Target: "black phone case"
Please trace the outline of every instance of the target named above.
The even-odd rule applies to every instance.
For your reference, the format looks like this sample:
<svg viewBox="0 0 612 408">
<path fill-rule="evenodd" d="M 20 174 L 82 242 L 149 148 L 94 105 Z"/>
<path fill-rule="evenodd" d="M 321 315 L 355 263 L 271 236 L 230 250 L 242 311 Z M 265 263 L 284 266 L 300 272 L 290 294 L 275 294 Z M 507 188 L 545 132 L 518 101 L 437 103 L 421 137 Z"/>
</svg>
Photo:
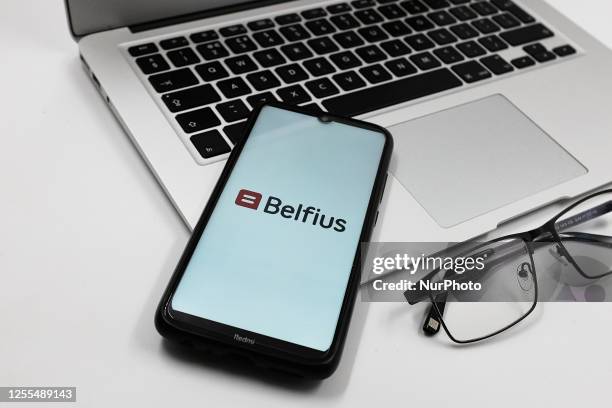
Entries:
<svg viewBox="0 0 612 408">
<path fill-rule="evenodd" d="M 380 132 L 385 135 L 385 143 L 360 236 L 360 242 L 368 242 L 378 215 L 378 207 L 382 199 L 393 145 L 392 137 L 386 129 L 369 123 L 322 112 L 316 112 L 278 103 L 269 103 L 257 108 L 250 117 L 245 128 L 245 136 L 233 150 L 214 189 L 164 293 L 155 314 L 155 326 L 159 333 L 166 338 L 194 348 L 219 353 L 229 353 L 246 357 L 258 366 L 279 370 L 302 377 L 314 379 L 322 379 L 331 375 L 338 366 L 349 325 L 360 279 L 361 245 L 357 245 L 354 261 L 342 306 L 335 335 L 329 350 L 322 357 L 294 354 L 281 349 L 241 343 L 237 342 L 226 336 L 222 336 L 210 331 L 205 333 L 181 327 L 168 313 L 168 304 L 175 289 L 212 212 L 256 120 L 263 106 L 271 106 L 316 117 L 323 121 L 331 120 Z"/>
</svg>

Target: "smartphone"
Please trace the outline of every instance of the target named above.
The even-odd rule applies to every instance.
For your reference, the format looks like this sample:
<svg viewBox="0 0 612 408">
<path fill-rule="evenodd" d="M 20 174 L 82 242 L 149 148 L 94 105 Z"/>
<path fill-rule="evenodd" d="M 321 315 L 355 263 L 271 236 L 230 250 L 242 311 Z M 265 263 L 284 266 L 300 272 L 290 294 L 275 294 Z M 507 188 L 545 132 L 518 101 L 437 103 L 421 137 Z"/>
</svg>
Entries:
<svg viewBox="0 0 612 408">
<path fill-rule="evenodd" d="M 360 243 L 368 240 L 376 220 L 386 178 L 393 143 L 391 136 L 384 128 L 364 122 L 323 113 L 314 113 L 294 107 L 271 103 L 257 109 L 246 124 L 245 136 L 232 152 L 204 211 L 197 224 L 159 305 L 155 320 L 158 331 L 165 337 L 194 347 L 244 355 L 259 365 L 311 378 L 324 378 L 332 374 L 338 364 L 346 335 L 359 282 Z"/>
</svg>

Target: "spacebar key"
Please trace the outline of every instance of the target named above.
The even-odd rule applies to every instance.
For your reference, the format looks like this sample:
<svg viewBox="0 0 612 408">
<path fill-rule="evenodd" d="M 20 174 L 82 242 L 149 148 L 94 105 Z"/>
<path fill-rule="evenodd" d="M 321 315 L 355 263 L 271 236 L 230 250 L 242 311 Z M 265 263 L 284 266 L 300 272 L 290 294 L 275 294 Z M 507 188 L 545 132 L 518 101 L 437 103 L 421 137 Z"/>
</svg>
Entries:
<svg viewBox="0 0 612 408">
<path fill-rule="evenodd" d="M 449 69 L 444 68 L 437 70 L 364 89 L 322 101 L 324 108 L 331 113 L 347 116 L 354 116 L 423 97 L 457 87 L 463 84 Z"/>
</svg>

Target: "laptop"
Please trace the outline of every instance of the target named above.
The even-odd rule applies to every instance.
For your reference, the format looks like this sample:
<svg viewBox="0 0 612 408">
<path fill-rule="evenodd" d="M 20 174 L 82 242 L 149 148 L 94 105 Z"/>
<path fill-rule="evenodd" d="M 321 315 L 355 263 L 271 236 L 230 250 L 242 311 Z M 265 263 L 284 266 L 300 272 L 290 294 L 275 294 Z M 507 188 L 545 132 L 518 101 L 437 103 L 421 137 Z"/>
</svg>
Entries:
<svg viewBox="0 0 612 408">
<path fill-rule="evenodd" d="M 545 2 L 533 0 L 357 0 L 353 1 L 137 0 L 65 0 L 69 24 L 88 75 L 188 226 L 194 227 L 232 147 L 240 140 L 245 119 L 256 105 L 273 100 L 367 120 L 387 127 L 395 139 L 395 150 L 385 195 L 382 233 L 379 240 L 458 241 L 477 236 L 532 210 L 573 198 L 611 182 L 612 120 L 612 52 Z"/>
</svg>

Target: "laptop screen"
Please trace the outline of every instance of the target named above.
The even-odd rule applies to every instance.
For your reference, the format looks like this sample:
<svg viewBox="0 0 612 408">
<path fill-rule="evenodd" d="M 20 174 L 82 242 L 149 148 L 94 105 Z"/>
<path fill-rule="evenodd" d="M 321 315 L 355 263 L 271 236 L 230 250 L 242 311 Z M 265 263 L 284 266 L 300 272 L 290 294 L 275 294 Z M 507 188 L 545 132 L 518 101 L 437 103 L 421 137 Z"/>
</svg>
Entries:
<svg viewBox="0 0 612 408">
<path fill-rule="evenodd" d="M 242 5 L 253 6 L 282 2 L 283 0 L 270 1 L 236 0 L 169 0 L 65 0 L 69 23 L 73 34 L 77 37 L 101 31 L 127 26 L 146 23 L 173 17 L 177 17 L 189 14 L 210 11 L 216 11 L 223 12 L 226 7 Z"/>
</svg>

